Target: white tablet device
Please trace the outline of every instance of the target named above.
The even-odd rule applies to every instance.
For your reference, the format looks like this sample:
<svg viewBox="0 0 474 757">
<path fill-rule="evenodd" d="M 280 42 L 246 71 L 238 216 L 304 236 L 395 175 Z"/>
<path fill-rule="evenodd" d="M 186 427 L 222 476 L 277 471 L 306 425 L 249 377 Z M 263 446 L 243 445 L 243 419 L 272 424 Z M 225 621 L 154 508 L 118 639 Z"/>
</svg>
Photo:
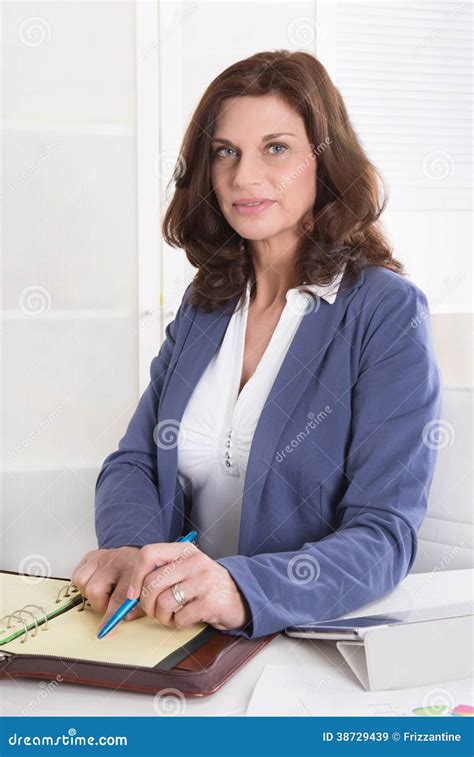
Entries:
<svg viewBox="0 0 474 757">
<path fill-rule="evenodd" d="M 368 629 L 400 623 L 408 623 L 441 618 L 455 617 L 474 614 L 474 601 L 469 601 L 439 607 L 416 609 L 388 613 L 320 621 L 300 626 L 288 627 L 285 632 L 289 637 L 333 640 L 362 640 Z"/>
</svg>

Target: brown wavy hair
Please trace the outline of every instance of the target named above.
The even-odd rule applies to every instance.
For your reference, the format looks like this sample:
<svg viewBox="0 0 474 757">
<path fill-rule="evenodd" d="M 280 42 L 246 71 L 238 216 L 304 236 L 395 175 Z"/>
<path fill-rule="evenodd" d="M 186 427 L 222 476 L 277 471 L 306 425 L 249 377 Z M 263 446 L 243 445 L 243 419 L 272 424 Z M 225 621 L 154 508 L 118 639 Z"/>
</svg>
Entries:
<svg viewBox="0 0 474 757">
<path fill-rule="evenodd" d="M 189 262 L 198 269 L 193 281 L 189 302 L 211 312 L 245 291 L 247 280 L 251 282 L 251 302 L 256 293 L 254 268 L 245 241 L 228 223 L 221 212 L 211 184 L 211 141 L 222 101 L 229 97 L 278 95 L 303 118 L 309 141 L 316 153 L 316 198 L 313 210 L 313 225 L 301 233 L 295 270 L 297 286 L 304 283 L 329 284 L 346 264 L 344 280 L 350 289 L 362 268 L 368 265 L 381 266 L 405 276 L 403 264 L 395 259 L 378 219 L 386 206 L 388 191 L 382 176 L 368 158 L 350 121 L 341 95 L 322 64 L 308 52 L 279 50 L 259 53 L 233 64 L 216 77 L 205 91 L 187 127 L 173 175 L 175 190 L 163 220 L 163 236 L 171 246 L 184 249 Z"/>
</svg>

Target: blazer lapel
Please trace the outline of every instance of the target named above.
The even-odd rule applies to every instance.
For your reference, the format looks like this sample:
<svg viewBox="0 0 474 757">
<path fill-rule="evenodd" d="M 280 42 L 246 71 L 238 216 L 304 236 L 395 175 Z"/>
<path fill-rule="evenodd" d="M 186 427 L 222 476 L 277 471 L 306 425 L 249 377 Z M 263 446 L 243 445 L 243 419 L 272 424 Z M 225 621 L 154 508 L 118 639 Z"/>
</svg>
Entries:
<svg viewBox="0 0 474 757">
<path fill-rule="evenodd" d="M 216 310 L 212 313 L 206 313 L 197 309 L 182 349 L 178 357 L 170 361 L 169 370 L 171 375 L 164 386 L 158 409 L 159 438 L 165 441 L 159 444 L 157 459 L 158 477 L 162 506 L 167 506 L 173 502 L 176 493 L 178 458 L 177 450 L 178 440 L 178 430 L 188 402 L 194 389 L 223 339 L 228 323 L 240 297 L 236 296 L 227 302 L 225 306 Z M 165 439 L 171 440 L 168 444 Z"/>
<path fill-rule="evenodd" d="M 333 305 L 321 299 L 320 307 L 303 317 L 277 374 L 258 421 L 251 445 L 246 472 L 243 497 L 239 547 L 239 554 L 248 554 L 257 510 L 264 486 L 279 439 L 287 422 L 309 383 L 318 372 L 318 367 L 338 330 L 348 305 L 348 296 L 361 286 L 364 276 L 362 270 L 355 285 L 346 292 L 340 292 Z M 182 350 L 172 370 L 172 374 L 160 403 L 159 422 L 178 428 L 191 395 L 205 369 L 219 347 L 238 300 L 236 296 L 222 308 L 209 314 L 197 310 Z M 173 444 L 163 446 L 158 452 L 158 476 L 164 505 L 173 501 L 176 490 L 177 464 L 177 433 Z"/>
</svg>

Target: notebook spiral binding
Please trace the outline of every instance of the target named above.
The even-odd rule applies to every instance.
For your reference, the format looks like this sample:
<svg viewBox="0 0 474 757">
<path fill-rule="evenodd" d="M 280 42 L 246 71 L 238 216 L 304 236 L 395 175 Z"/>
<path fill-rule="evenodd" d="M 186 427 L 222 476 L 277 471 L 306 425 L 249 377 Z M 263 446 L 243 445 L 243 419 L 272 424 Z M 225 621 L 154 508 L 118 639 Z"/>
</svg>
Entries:
<svg viewBox="0 0 474 757">
<path fill-rule="evenodd" d="M 21 617 L 21 613 L 25 613 L 33 618 L 35 625 L 33 632 L 31 635 L 33 637 L 37 635 L 39 625 L 43 625 L 42 630 L 47 632 L 48 628 L 48 620 L 46 610 L 41 606 L 34 604 L 27 604 L 22 608 L 15 611 L 4 616 L 0 620 L 0 625 L 10 630 L 12 619 L 17 619 L 24 625 L 24 634 L 21 639 L 21 643 L 25 643 L 28 639 L 28 631 L 27 622 Z M 55 603 L 60 603 L 62 598 L 71 596 L 80 590 L 71 582 L 60 588 L 56 597 Z M 40 611 L 43 616 L 39 621 L 34 613 L 25 608 L 35 608 Z M 81 605 L 77 611 L 84 611 L 86 604 L 90 604 L 85 596 L 82 596 L 82 601 Z M 63 597 L 60 596 L 64 590 Z"/>
</svg>

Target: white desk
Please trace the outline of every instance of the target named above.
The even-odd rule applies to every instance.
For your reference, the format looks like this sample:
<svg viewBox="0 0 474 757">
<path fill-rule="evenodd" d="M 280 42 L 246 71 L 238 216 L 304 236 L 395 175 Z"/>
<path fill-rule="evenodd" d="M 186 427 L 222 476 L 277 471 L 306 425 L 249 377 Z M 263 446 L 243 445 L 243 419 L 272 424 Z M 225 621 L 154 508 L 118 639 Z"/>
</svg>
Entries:
<svg viewBox="0 0 474 757">
<path fill-rule="evenodd" d="M 227 715 L 244 715 L 255 685 L 266 664 L 295 664 L 313 668 L 315 681 L 330 676 L 324 690 L 363 691 L 362 687 L 345 663 L 332 642 L 291 639 L 280 635 L 270 643 L 232 677 L 221 689 L 211 696 L 187 699 L 182 714 L 186 716 Z M 17 679 L 0 681 L 0 713 L 5 716 L 21 716 L 23 708 L 34 702 L 29 711 L 32 716 L 124 716 L 152 716 L 158 714 L 154 708 L 154 695 L 115 691 L 103 688 L 78 685 L 62 682 L 47 689 L 39 680 Z M 48 692 L 41 696 L 40 691 Z"/>
<path fill-rule="evenodd" d="M 245 713 L 258 678 L 267 664 L 304 666 L 305 672 L 311 671 L 311 679 L 316 687 L 321 680 L 327 693 L 354 693 L 365 691 L 336 648 L 335 642 L 295 639 L 279 635 L 225 683 L 221 690 L 210 696 L 185 700 L 182 714 L 189 716 L 220 715 L 241 715 Z M 51 687 L 41 686 L 41 681 L 17 678 L 12 680 L 0 680 L 0 714 L 22 716 L 24 708 L 30 705 L 29 714 L 40 716 L 45 715 L 119 716 L 123 715 L 150 716 L 161 713 L 154 710 L 155 695 L 149 695 L 67 683 L 60 683 Z M 474 569 L 408 575 L 394 591 L 378 601 L 364 606 L 350 615 L 377 612 L 391 612 L 400 605 L 405 609 L 427 607 L 443 601 L 460 602 L 472 598 Z M 469 659 L 466 672 L 468 676 L 473 659 Z M 471 651 L 466 649 L 466 654 L 470 657 Z"/>
</svg>

